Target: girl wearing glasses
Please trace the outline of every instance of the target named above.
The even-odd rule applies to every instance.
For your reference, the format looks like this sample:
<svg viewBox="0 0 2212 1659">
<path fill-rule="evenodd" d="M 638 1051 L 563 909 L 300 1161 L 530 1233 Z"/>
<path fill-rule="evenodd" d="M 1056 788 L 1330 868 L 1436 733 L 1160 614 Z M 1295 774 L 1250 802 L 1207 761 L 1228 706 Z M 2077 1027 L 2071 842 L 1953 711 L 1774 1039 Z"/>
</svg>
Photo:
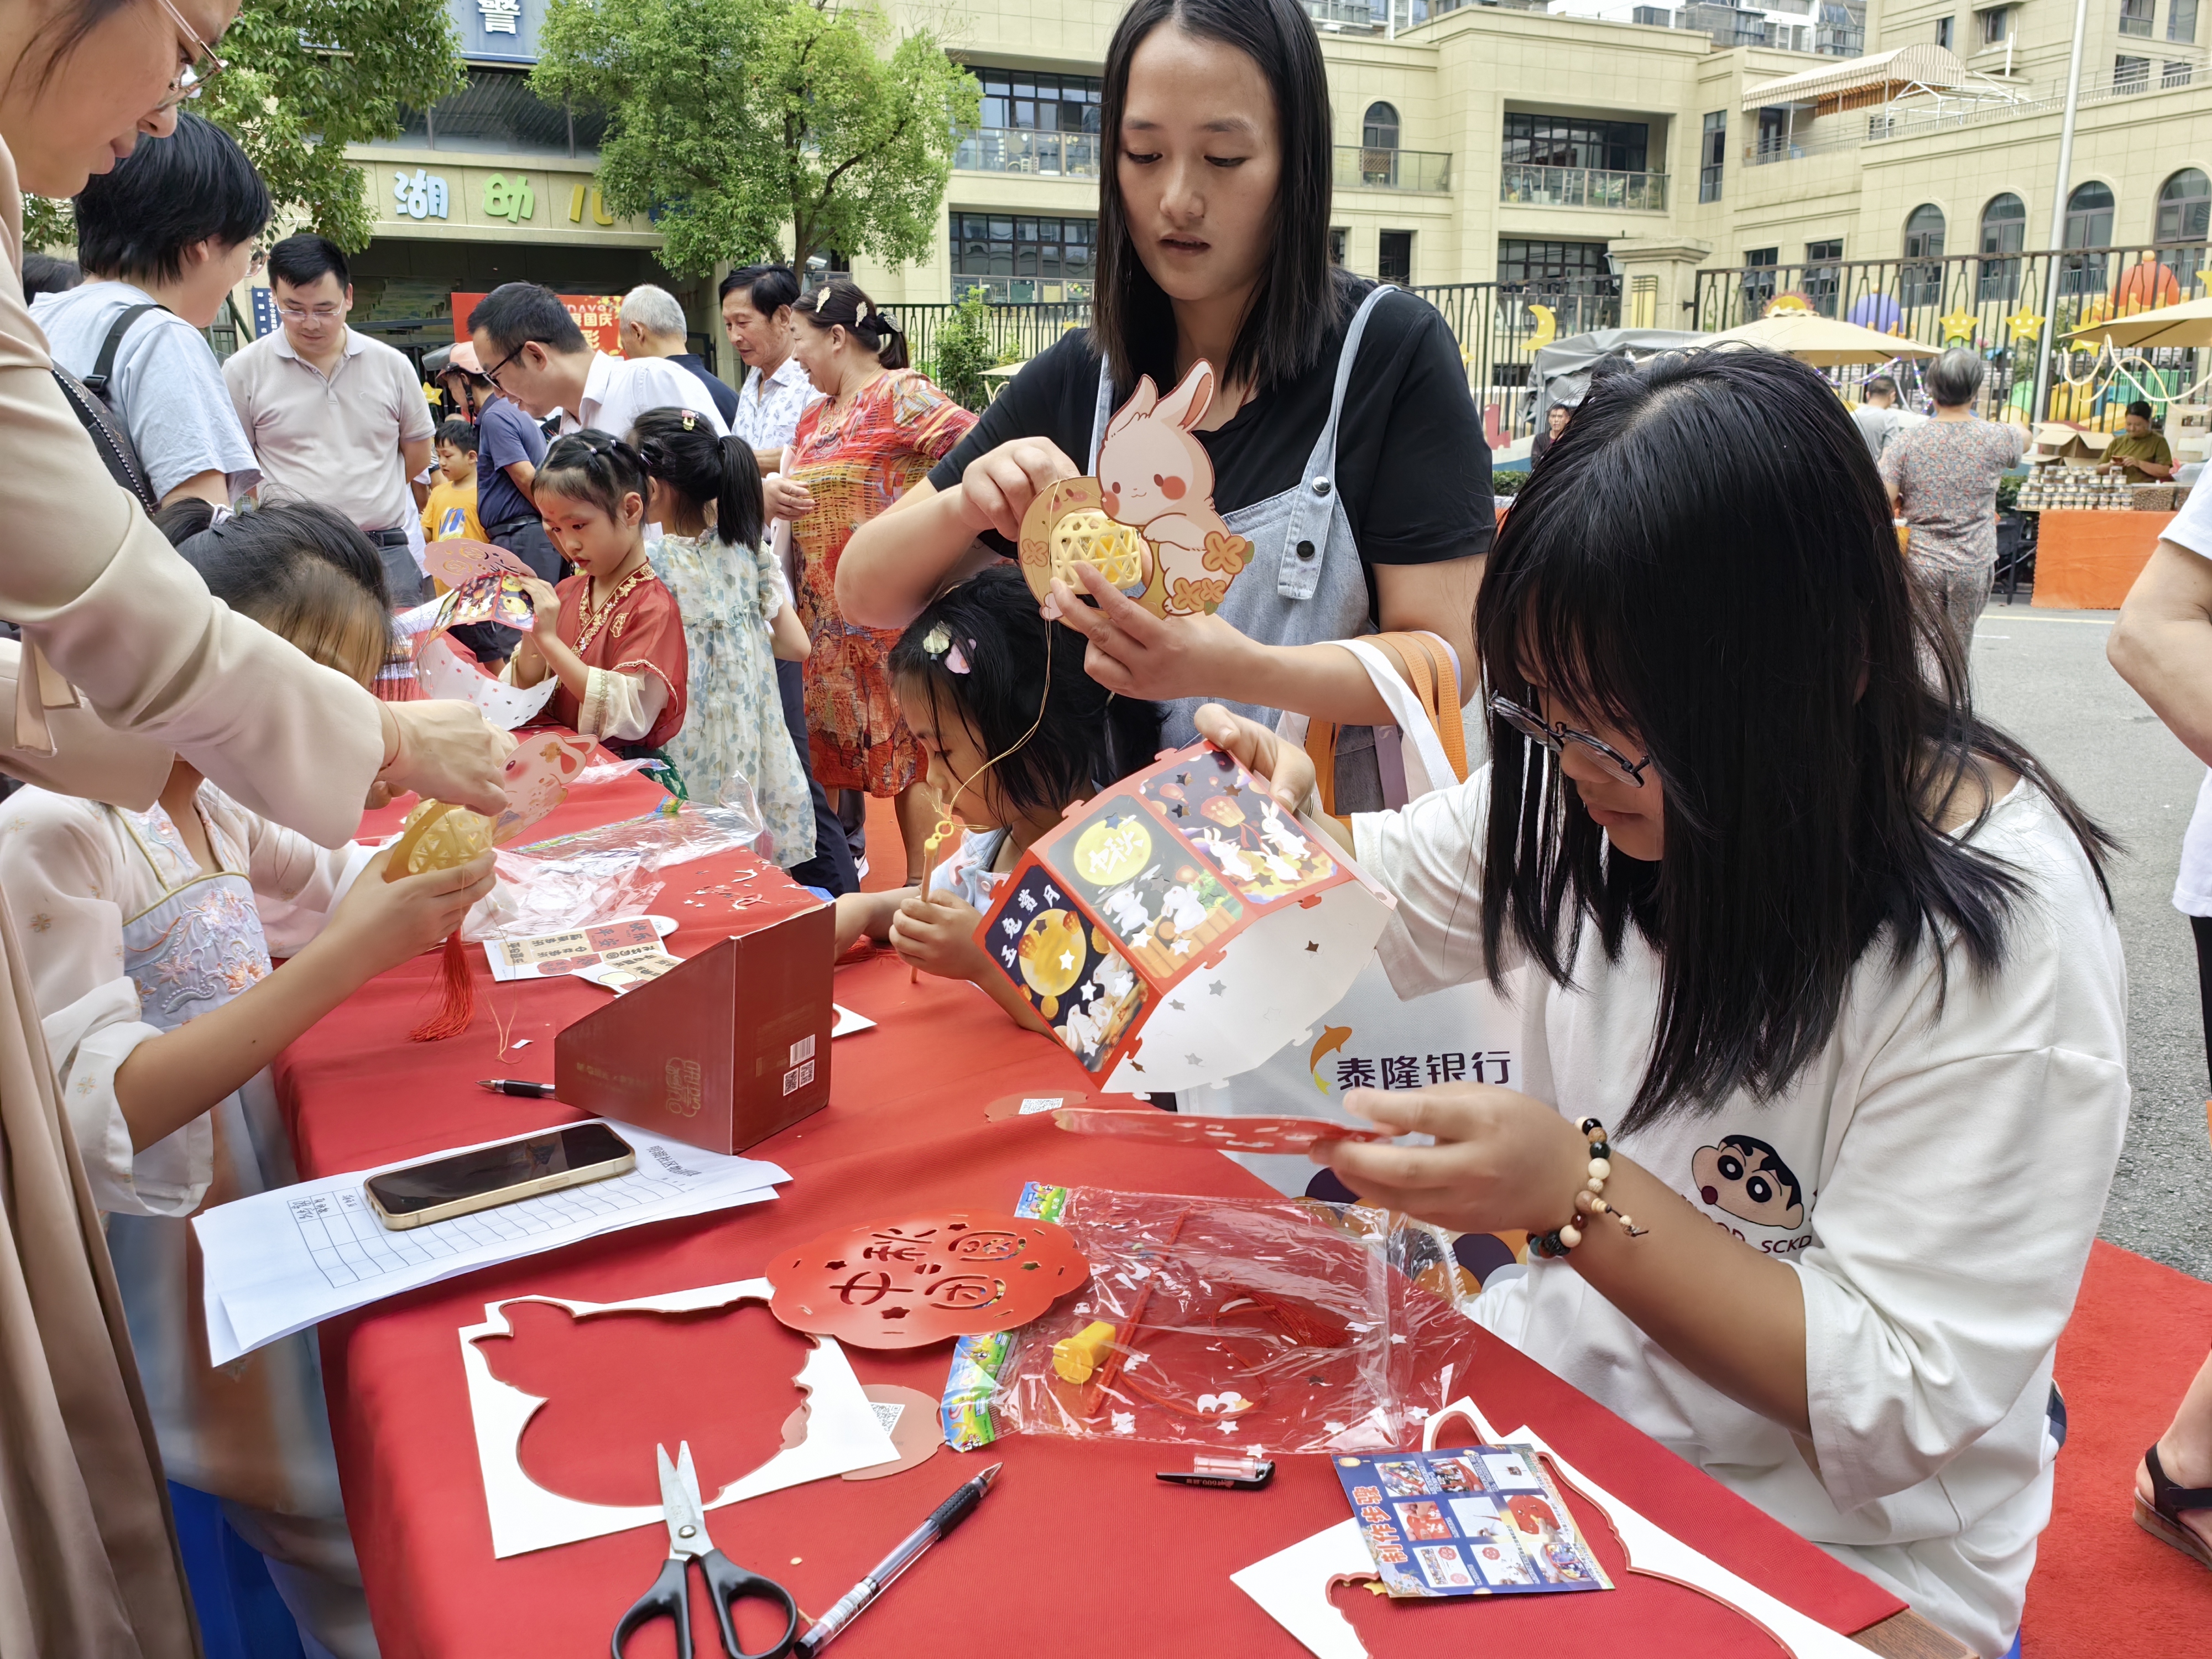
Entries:
<svg viewBox="0 0 2212 1659">
<path fill-rule="evenodd" d="M 2051 1368 L 2114 1169 L 2127 1115 L 2124 969 L 2101 865 L 2112 844 L 2026 750 L 1975 716 L 1956 644 L 1911 604 L 1881 481 L 1845 413 L 1818 375 L 1782 356 L 1734 350 L 1673 356 L 1599 382 L 1501 530 L 1476 619 L 1495 762 L 1462 787 L 1338 826 L 1340 840 L 1400 902 L 1380 955 L 1401 995 L 1515 973 L 1527 1092 L 1470 1085 L 1349 1096 L 1347 1103 L 1434 1146 L 1337 1146 L 1321 1156 L 1359 1196 L 1461 1231 L 1526 1230 L 1529 1270 L 1485 1291 L 1480 1320 L 1990 1658 L 2008 1651 L 2051 1496 Z M 1311 764 L 1265 728 L 1209 705 L 1198 723 L 1294 801 L 1310 789 Z"/>
</svg>

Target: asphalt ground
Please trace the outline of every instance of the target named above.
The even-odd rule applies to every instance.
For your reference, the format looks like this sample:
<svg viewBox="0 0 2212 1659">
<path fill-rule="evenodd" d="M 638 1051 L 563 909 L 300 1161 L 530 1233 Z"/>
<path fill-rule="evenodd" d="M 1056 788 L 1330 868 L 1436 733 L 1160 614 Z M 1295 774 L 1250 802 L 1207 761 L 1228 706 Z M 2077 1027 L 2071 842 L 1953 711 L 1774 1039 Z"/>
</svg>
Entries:
<svg viewBox="0 0 2212 1659">
<path fill-rule="evenodd" d="M 2209 1073 L 2190 924 L 2171 904 L 2181 841 L 2205 770 L 2109 666 L 2105 653 L 2114 613 L 2031 610 L 2025 592 L 2013 606 L 1995 599 L 1977 626 L 1972 665 L 1978 712 L 2022 740 L 2124 848 L 2110 869 L 2129 978 L 2129 1059 L 2132 1095 L 2129 1131 L 2100 1231 L 2107 1240 L 2198 1277 L 2212 1280 L 2212 1141 L 2208 1141 Z"/>
</svg>

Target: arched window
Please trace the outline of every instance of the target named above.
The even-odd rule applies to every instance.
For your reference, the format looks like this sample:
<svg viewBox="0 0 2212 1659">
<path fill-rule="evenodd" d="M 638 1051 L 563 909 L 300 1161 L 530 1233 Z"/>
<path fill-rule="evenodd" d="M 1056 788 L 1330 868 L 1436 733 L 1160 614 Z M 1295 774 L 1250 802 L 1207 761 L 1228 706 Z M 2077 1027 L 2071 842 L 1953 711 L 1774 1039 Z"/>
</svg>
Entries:
<svg viewBox="0 0 2212 1659">
<path fill-rule="evenodd" d="M 1399 114 L 1394 105 L 1378 100 L 1368 106 L 1364 119 L 1362 145 L 1368 149 L 1395 149 L 1399 147 L 1401 125 Z"/>
<path fill-rule="evenodd" d="M 2069 248 L 2100 247 L 2111 245 L 2114 218 L 2114 196 L 2108 186 L 2094 181 L 2078 185 L 2069 198 L 2065 219 L 2064 246 Z"/>
<path fill-rule="evenodd" d="M 2024 246 L 2027 215 L 2022 198 L 2008 192 L 1994 197 L 1984 205 L 1980 220 L 1979 252 L 1985 257 L 1980 264 L 1978 277 L 1977 298 L 1983 301 L 2010 301 L 2019 297 L 2021 262 L 2018 256 Z"/>
<path fill-rule="evenodd" d="M 2078 185 L 2068 198 L 2063 245 L 2067 250 L 2108 247 L 2112 241 L 2114 221 L 2114 196 L 2108 186 L 2094 181 Z M 2106 290 L 2106 254 L 2068 254 L 2063 258 L 2060 293 L 2069 297 L 2101 295 Z"/>
<path fill-rule="evenodd" d="M 1980 252 L 1985 254 L 2017 254 L 2024 246 L 2027 213 L 2024 203 L 2016 194 L 2004 193 L 1992 198 L 1984 209 L 1981 218 Z"/>
<path fill-rule="evenodd" d="M 2205 242 L 2212 228 L 2212 182 L 2202 170 L 2189 167 L 2175 173 L 2165 183 L 2159 196 L 2153 239 L 2158 243 Z"/>
<path fill-rule="evenodd" d="M 1907 307 L 1935 304 L 1940 300 L 1944 270 L 1941 260 L 1944 246 L 1946 222 L 1942 209 L 1932 204 L 1924 204 L 1913 210 L 1906 222 L 1904 240 L 1905 263 L 1900 270 L 1900 301 Z"/>
<path fill-rule="evenodd" d="M 1932 204 L 1923 204 L 1912 210 L 1907 220 L 1905 231 L 1904 255 L 1908 259 L 1940 258 L 1943 252 L 1946 225 L 1945 217 L 1940 208 Z"/>
</svg>

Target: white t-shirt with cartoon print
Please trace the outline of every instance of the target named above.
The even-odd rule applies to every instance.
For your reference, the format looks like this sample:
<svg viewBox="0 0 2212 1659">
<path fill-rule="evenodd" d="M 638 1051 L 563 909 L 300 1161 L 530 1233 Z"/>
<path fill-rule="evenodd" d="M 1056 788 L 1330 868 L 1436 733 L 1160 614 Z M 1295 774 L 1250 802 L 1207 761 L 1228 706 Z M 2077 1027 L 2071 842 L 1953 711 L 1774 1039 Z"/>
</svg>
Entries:
<svg viewBox="0 0 2212 1659">
<path fill-rule="evenodd" d="M 1790 1091 L 1765 1104 L 1738 1094 L 1711 1115 L 1679 1115 L 1614 1142 L 1730 1233 L 1796 1268 L 1805 1296 L 1811 1442 L 1727 1398 L 1664 1353 L 1566 1262 L 1540 1261 L 1480 1297 L 1480 1322 L 1786 1524 L 1890 1588 L 1984 1656 L 2002 1655 L 2015 1630 L 2051 1492 L 2045 1427 L 2055 1343 L 2070 1313 L 2127 1122 L 2124 971 L 2115 925 L 2087 858 L 2046 798 L 2023 782 L 1992 809 L 1972 843 L 2021 874 L 2004 966 L 1986 980 L 1954 956 L 1939 1013 L 1938 957 L 1928 941 L 1900 965 L 1878 940 L 1855 968 L 1836 1034 Z M 1488 769 L 1463 785 L 1354 822 L 1357 858 L 1400 904 L 1377 948 L 1401 996 L 1429 992 L 1480 973 L 1479 884 Z M 1633 928 L 1613 963 L 1587 926 L 1572 991 L 1533 972 L 1518 975 L 1522 1089 L 1569 1115 L 1623 1121 L 1646 1066 L 1660 990 L 1659 958 Z"/>
</svg>

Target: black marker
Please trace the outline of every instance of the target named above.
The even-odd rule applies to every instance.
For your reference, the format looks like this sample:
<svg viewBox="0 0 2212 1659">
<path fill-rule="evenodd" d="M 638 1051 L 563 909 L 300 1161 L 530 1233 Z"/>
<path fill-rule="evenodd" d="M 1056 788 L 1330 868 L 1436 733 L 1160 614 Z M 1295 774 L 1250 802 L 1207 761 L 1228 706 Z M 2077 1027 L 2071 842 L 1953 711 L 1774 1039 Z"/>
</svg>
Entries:
<svg viewBox="0 0 2212 1659">
<path fill-rule="evenodd" d="M 514 1097 L 551 1098 L 556 1097 L 556 1087 L 553 1084 L 506 1079 L 479 1079 L 479 1085 L 495 1092 Z"/>
</svg>

